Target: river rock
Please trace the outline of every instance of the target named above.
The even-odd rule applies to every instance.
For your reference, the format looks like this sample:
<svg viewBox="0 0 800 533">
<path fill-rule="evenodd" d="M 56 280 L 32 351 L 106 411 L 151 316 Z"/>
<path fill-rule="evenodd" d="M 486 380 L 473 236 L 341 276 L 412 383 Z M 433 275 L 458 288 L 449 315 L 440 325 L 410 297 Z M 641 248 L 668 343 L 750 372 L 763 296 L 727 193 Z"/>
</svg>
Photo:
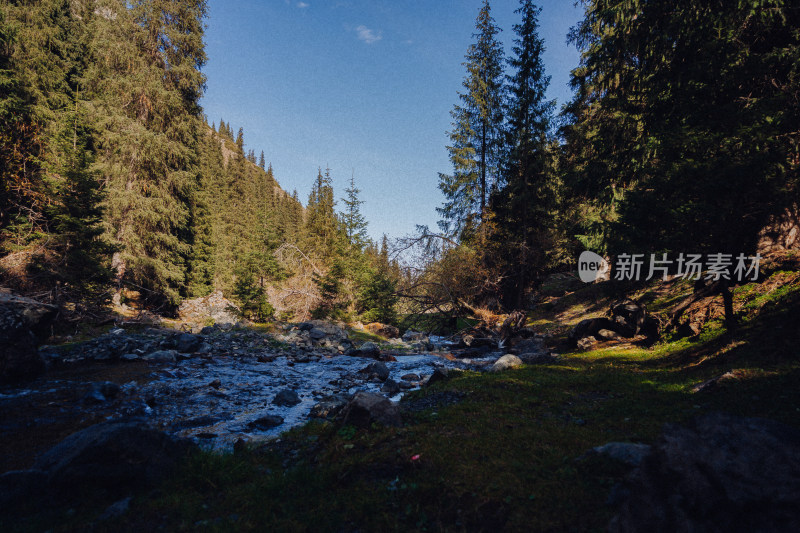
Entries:
<svg viewBox="0 0 800 533">
<path fill-rule="evenodd" d="M 800 434 L 799 430 L 773 421 L 755 418 L 744 418 L 723 414 L 709 414 L 693 420 L 687 426 L 667 425 L 652 451 L 631 474 L 627 480 L 626 496 L 608 529 L 613 532 L 651 531 L 657 533 L 679 531 L 752 531 L 769 532 L 800 531 Z"/>
<path fill-rule="evenodd" d="M 151 352 L 141 358 L 149 362 L 164 363 L 173 363 L 177 361 L 178 356 L 178 352 L 175 350 L 158 350 L 160 351 Z"/>
<path fill-rule="evenodd" d="M 512 354 L 506 354 L 497 360 L 489 369 L 490 372 L 499 372 L 510 369 L 519 367 L 523 365 L 523 361 L 518 357 Z"/>
<path fill-rule="evenodd" d="M 289 407 L 299 404 L 301 400 L 299 396 L 295 391 L 288 389 L 283 389 L 276 395 L 272 402 L 275 405 Z"/>
<path fill-rule="evenodd" d="M 427 341 L 428 337 L 423 333 L 409 329 L 402 335 L 402 340 L 406 342 L 423 341 Z"/>
<path fill-rule="evenodd" d="M 383 381 L 387 380 L 390 374 L 390 371 L 386 365 L 383 362 L 377 361 L 372 363 L 371 363 L 364 368 L 358 372 L 362 374 L 365 374 L 369 377 L 376 377 L 380 380 Z"/>
<path fill-rule="evenodd" d="M 267 414 L 256 419 L 248 423 L 248 427 L 252 429 L 263 430 L 268 430 L 274 428 L 283 424 L 284 420 L 282 417 L 275 415 Z"/>
<path fill-rule="evenodd" d="M 26 298 L 5 293 L 0 293 L 0 383 L 12 383 L 27 379 L 34 378 L 44 372 L 45 368 L 44 360 L 37 351 L 37 335 L 44 336 L 47 327 L 57 314 L 58 308 Z"/>
<path fill-rule="evenodd" d="M 36 462 L 33 469 L 47 472 L 48 485 L 65 494 L 77 487 L 103 488 L 112 493 L 144 487 L 152 487 L 175 471 L 180 462 L 194 446 L 189 441 L 176 439 L 161 431 L 148 427 L 142 420 L 105 422 L 95 425 L 73 434 L 45 453 Z"/>
<path fill-rule="evenodd" d="M 381 352 L 379 347 L 375 343 L 371 342 L 364 342 L 360 348 L 348 352 L 348 355 L 359 357 L 371 358 L 376 359 L 380 358 Z"/>
<path fill-rule="evenodd" d="M 381 388 L 381 392 L 392 395 L 400 392 L 401 388 L 398 383 L 391 379 L 386 379 L 384 383 Z"/>
<path fill-rule="evenodd" d="M 446 381 L 450 379 L 451 375 L 450 371 L 445 367 L 436 367 L 433 372 L 433 374 L 429 377 L 425 383 L 426 387 L 438 382 Z"/>
<path fill-rule="evenodd" d="M 296 325 L 301 332 L 307 332 L 316 345 L 322 341 L 328 341 L 332 344 L 338 344 L 348 338 L 348 334 L 344 329 L 333 323 L 321 320 L 312 320 Z"/>
<path fill-rule="evenodd" d="M 350 399 L 347 395 L 332 395 L 324 398 L 318 403 L 313 406 L 308 417 L 322 419 L 332 419 L 338 415 L 346 406 Z"/>
<path fill-rule="evenodd" d="M 203 339 L 201 336 L 185 333 L 181 333 L 175 340 L 175 348 L 182 353 L 194 353 L 199 350 L 203 343 Z"/>
<path fill-rule="evenodd" d="M 402 426 L 402 420 L 400 410 L 397 404 L 378 394 L 366 392 L 359 392 L 354 397 L 346 406 L 342 413 L 343 424 L 348 424 L 360 427 L 369 427 L 373 422 L 377 422 L 386 426 Z"/>
</svg>

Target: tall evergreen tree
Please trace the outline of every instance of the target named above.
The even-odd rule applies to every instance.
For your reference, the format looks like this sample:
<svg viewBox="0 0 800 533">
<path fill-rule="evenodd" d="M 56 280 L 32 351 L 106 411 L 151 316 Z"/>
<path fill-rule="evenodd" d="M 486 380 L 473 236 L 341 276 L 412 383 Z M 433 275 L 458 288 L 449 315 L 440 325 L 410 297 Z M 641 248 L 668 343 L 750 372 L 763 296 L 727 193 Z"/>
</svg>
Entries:
<svg viewBox="0 0 800 533">
<path fill-rule="evenodd" d="M 541 10 L 530 0 L 522 0 L 516 12 L 522 15 L 521 23 L 513 26 L 516 34 L 512 56 L 508 62 L 513 71 L 508 77 L 508 98 L 507 102 L 503 173 L 505 185 L 493 196 L 492 207 L 499 234 L 494 237 L 503 243 L 501 249 L 502 269 L 514 271 L 512 276 L 505 276 L 504 299 L 518 308 L 523 307 L 522 299 L 531 274 L 544 267 L 544 255 L 550 247 L 548 236 L 554 200 L 549 173 L 548 133 L 554 104 L 546 100 L 546 92 L 550 77 L 545 75 L 542 57 L 544 43 L 538 35 L 538 16 Z"/>
<path fill-rule="evenodd" d="M 453 168 L 453 175 L 439 174 L 439 186 L 446 198 L 445 205 L 437 211 L 445 218 L 440 224 L 444 231 L 458 236 L 482 219 L 487 203 L 488 195 L 497 184 L 503 120 L 503 49 L 496 36 L 500 31 L 491 15 L 489 0 L 485 0 L 476 21 L 476 42 L 469 46 L 464 65 L 468 71 L 463 83 L 465 92 L 459 94 L 462 104 L 455 106 L 451 114 L 454 120 L 450 137 L 452 145 L 448 147 Z"/>
<path fill-rule="evenodd" d="M 198 190 L 197 139 L 202 123 L 199 101 L 206 80 L 200 69 L 206 59 L 203 43 L 203 20 L 206 10 L 205 0 L 144 0 L 130 4 L 114 0 L 99 0 L 95 10 L 93 40 L 90 48 L 92 60 L 86 78 L 87 88 L 95 99 L 95 116 L 100 132 L 96 169 L 108 183 L 108 195 L 105 203 L 108 236 L 122 248 L 113 261 L 119 281 L 127 280 L 147 290 L 148 295 L 176 304 L 184 284 L 189 252 L 189 210 L 193 194 Z"/>
<path fill-rule="evenodd" d="M 342 199 L 346 209 L 342 212 L 341 217 L 349 243 L 361 252 L 368 239 L 367 232 L 367 223 L 365 218 L 360 211 L 360 206 L 364 203 L 359 197 L 360 190 L 355 186 L 354 176 L 351 176 L 349 187 L 345 189 L 346 197 Z"/>
</svg>

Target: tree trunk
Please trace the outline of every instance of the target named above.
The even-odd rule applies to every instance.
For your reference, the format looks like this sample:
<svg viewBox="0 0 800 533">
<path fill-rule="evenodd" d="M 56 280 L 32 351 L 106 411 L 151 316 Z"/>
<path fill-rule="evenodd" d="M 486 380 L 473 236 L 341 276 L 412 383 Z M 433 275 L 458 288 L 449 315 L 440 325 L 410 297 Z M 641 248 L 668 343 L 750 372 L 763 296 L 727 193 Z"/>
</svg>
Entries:
<svg viewBox="0 0 800 533">
<path fill-rule="evenodd" d="M 737 322 L 733 307 L 733 294 L 730 288 L 730 283 L 726 280 L 722 280 L 722 292 L 724 308 L 726 329 L 730 333 L 734 332 L 737 328 Z"/>
</svg>

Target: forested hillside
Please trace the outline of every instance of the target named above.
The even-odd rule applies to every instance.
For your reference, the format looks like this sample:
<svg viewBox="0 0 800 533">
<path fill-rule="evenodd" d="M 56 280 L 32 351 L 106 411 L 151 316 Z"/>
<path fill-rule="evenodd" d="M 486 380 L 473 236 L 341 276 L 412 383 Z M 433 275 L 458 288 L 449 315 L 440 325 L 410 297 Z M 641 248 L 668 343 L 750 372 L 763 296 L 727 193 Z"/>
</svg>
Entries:
<svg viewBox="0 0 800 533">
<path fill-rule="evenodd" d="M 2 103 L 0 109 L 2 188 L 0 199 L 0 273 L 7 284 L 29 292 L 47 293 L 52 301 L 101 303 L 113 298 L 118 305 L 128 295 L 135 294 L 139 304 L 167 313 L 184 298 L 203 296 L 218 288 L 241 304 L 247 317 L 270 318 L 275 310 L 267 301 L 267 283 L 287 280 L 288 289 L 271 294 L 280 309 L 306 314 L 316 307 L 355 307 L 354 278 L 368 268 L 360 255 L 369 246 L 357 190 L 352 182 L 341 218 L 336 214 L 330 171 L 320 173 L 308 203 L 308 217 L 298 197 L 282 191 L 263 153 L 245 149 L 243 131 L 223 122 L 209 126 L 198 102 L 205 88 L 203 28 L 206 6 L 204 1 L 153 0 L 144 2 L 47 0 L 40 2 L 3 1 L 0 16 Z M 360 266 L 343 273 L 344 254 Z M 339 301 L 341 282 L 348 284 L 349 298 Z M 322 276 L 333 267 L 338 274 L 323 283 Z M 275 252 L 283 245 L 283 261 L 280 265 Z M 295 251 L 306 260 L 296 262 Z"/>
</svg>

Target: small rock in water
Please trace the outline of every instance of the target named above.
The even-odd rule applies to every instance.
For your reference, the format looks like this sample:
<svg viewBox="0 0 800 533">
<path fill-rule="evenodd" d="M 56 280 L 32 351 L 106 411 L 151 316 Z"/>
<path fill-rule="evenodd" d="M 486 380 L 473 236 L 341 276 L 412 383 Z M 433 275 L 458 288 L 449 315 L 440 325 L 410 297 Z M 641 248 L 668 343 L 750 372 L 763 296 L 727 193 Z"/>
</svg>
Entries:
<svg viewBox="0 0 800 533">
<path fill-rule="evenodd" d="M 369 377 L 377 377 L 380 381 L 384 381 L 389 378 L 390 372 L 387 366 L 382 362 L 373 362 L 368 365 L 364 368 L 358 371 L 361 374 L 365 374 Z"/>
<path fill-rule="evenodd" d="M 99 385 L 100 392 L 108 399 L 113 399 L 117 397 L 121 389 L 121 387 L 115 383 L 111 382 L 105 382 Z"/>
<path fill-rule="evenodd" d="M 136 354 L 132 353 L 127 353 L 129 354 L 123 354 L 120 358 L 121 360 L 126 361 L 135 361 L 140 359 L 140 356 Z"/>
<path fill-rule="evenodd" d="M 401 377 L 402 380 L 412 382 L 417 382 L 421 379 L 419 375 L 414 373 L 410 373 L 402 376 Z"/>
<path fill-rule="evenodd" d="M 384 383 L 381 389 L 381 392 L 389 394 L 395 394 L 401 392 L 401 387 L 398 383 L 391 379 L 387 379 Z"/>
<path fill-rule="evenodd" d="M 209 386 L 215 389 L 219 389 L 221 386 L 221 380 L 217 378 L 218 379 L 214 379 L 211 383 L 210 381 Z"/>
<path fill-rule="evenodd" d="M 301 400 L 299 396 L 295 391 L 288 389 L 283 389 L 274 398 L 272 403 L 279 406 L 285 406 L 290 407 L 301 403 Z"/>
<path fill-rule="evenodd" d="M 177 352 L 174 350 L 160 350 L 143 356 L 143 359 L 152 362 L 175 362 L 177 359 Z"/>
<path fill-rule="evenodd" d="M 266 430 L 279 426 L 285 421 L 282 417 L 275 415 L 265 415 L 252 421 L 248 425 L 248 427 L 253 429 Z"/>
<path fill-rule="evenodd" d="M 409 390 L 415 388 L 417 385 L 414 383 L 407 381 L 401 381 L 398 385 L 400 389 L 405 390 Z"/>
</svg>

